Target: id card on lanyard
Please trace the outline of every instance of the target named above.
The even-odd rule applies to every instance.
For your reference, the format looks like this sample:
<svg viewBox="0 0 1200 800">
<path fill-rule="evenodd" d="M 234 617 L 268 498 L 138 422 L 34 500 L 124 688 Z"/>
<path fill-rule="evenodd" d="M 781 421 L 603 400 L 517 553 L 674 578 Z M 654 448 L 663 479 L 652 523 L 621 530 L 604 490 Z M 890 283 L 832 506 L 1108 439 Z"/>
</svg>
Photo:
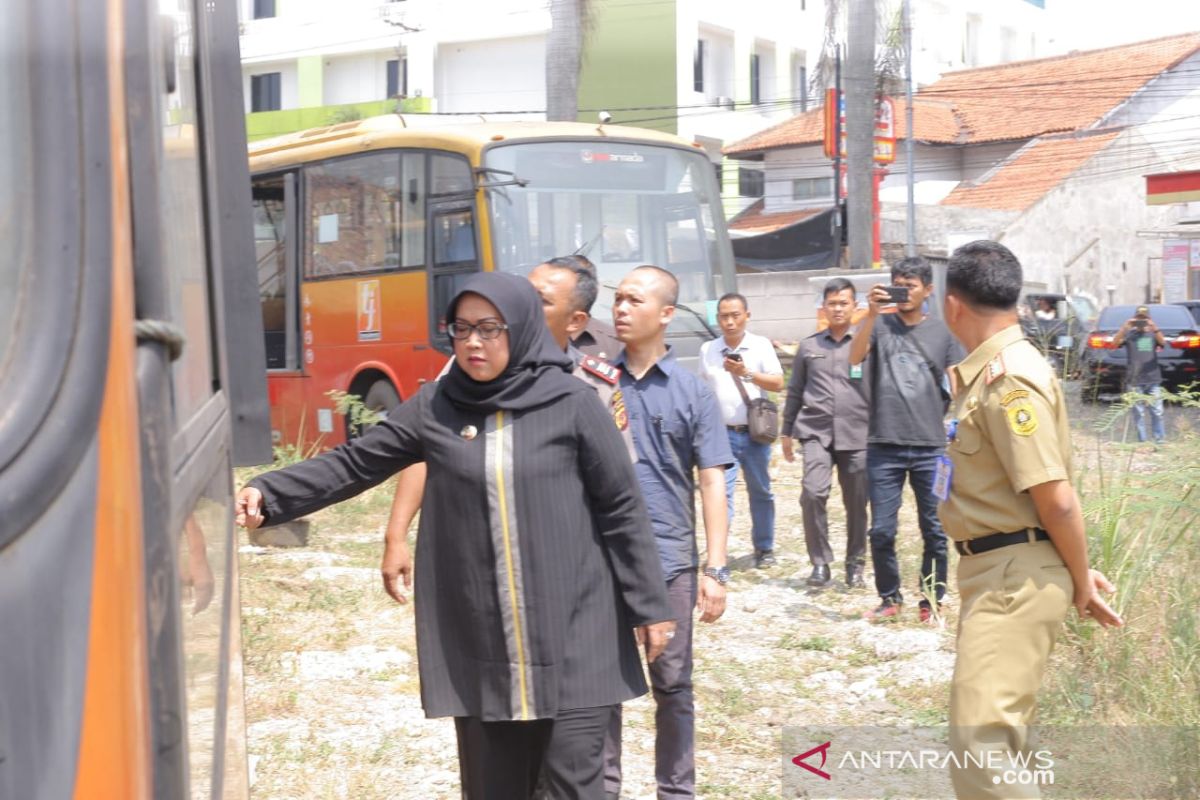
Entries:
<svg viewBox="0 0 1200 800">
<path fill-rule="evenodd" d="M 941 502 L 945 502 L 949 499 L 951 488 L 954 465 L 951 459 L 944 454 L 938 457 L 933 486 L 933 495 Z M 957 435 L 958 419 L 951 419 L 946 424 L 947 443 L 954 441 Z"/>
</svg>

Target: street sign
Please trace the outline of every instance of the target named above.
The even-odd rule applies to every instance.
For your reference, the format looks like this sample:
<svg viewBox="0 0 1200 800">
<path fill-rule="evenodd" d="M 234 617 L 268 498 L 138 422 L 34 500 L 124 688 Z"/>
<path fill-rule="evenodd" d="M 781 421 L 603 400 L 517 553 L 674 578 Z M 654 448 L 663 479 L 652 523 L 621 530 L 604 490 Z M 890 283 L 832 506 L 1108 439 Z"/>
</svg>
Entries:
<svg viewBox="0 0 1200 800">
<path fill-rule="evenodd" d="M 875 162 L 881 164 L 889 164 L 894 162 L 896 155 L 895 110 L 894 101 L 889 97 L 880 97 L 877 101 L 874 135 L 874 150 L 873 157 Z"/>
</svg>

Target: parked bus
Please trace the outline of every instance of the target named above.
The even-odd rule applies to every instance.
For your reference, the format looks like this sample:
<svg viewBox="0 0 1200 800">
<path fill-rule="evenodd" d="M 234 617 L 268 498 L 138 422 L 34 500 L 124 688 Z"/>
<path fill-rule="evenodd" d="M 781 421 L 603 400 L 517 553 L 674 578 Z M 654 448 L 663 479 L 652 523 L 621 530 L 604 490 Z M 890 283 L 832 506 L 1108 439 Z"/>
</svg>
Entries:
<svg viewBox="0 0 1200 800">
<path fill-rule="evenodd" d="M 258 266 L 273 432 L 277 441 L 339 443 L 347 432 L 328 394 L 333 389 L 362 397 L 369 408 L 390 409 L 439 372 L 450 350 L 440 313 L 465 279 L 478 270 L 501 270 L 524 274 L 547 258 L 579 251 L 597 264 L 602 290 L 593 315 L 609 322 L 614 285 L 634 266 L 649 262 L 672 270 L 681 280 L 680 308 L 668 337 L 683 358 L 693 358 L 713 332 L 715 299 L 734 288 L 734 266 L 713 168 L 705 153 L 673 136 L 638 128 L 570 123 L 465 123 L 440 117 L 391 115 L 333 125 L 254 143 L 250 150 Z"/>
<path fill-rule="evenodd" d="M 248 796 L 242 693 L 237 551 L 232 525 L 232 465 L 270 460 L 270 443 L 253 256 L 235 3 L 231 0 L 176 0 L 164 20 L 161 0 L 12 0 L 0 16 L 0 227 L 8 254 L 0 263 L 0 798 L 23 800 L 181 798 L 239 798 Z"/>
</svg>

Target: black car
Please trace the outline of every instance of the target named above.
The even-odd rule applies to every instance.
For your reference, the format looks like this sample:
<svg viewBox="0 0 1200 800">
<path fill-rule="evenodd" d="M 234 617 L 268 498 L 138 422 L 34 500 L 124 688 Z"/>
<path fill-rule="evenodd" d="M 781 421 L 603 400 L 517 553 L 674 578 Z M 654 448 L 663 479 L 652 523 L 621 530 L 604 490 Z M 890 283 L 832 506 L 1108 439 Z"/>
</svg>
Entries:
<svg viewBox="0 0 1200 800">
<path fill-rule="evenodd" d="M 1094 328 L 1088 335 L 1082 364 L 1081 397 L 1086 401 L 1093 401 L 1103 394 L 1118 394 L 1123 392 L 1127 358 L 1125 347 L 1114 348 L 1112 342 L 1117 330 L 1134 315 L 1138 305 L 1118 305 L 1105 308 L 1100 312 Z M 1200 380 L 1200 326 L 1185 307 L 1173 304 L 1153 304 L 1148 306 L 1150 317 L 1162 332 L 1167 346 L 1157 351 L 1165 388 L 1174 389 Z"/>
<path fill-rule="evenodd" d="M 1200 326 L 1200 298 L 1191 300 L 1179 301 L 1172 304 L 1185 307 L 1189 310 L 1197 326 Z"/>
</svg>

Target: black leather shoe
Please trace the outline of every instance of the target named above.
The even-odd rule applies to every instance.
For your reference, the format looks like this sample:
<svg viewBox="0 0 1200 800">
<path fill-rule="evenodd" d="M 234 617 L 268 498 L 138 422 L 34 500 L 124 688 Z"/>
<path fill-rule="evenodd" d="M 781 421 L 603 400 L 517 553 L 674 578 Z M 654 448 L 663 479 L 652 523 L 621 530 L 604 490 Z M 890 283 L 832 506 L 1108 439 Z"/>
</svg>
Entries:
<svg viewBox="0 0 1200 800">
<path fill-rule="evenodd" d="M 807 581 L 807 585 L 814 587 L 823 587 L 828 585 L 831 580 L 831 572 L 829 566 L 823 564 L 821 565 L 815 565 L 811 574 Z"/>
<path fill-rule="evenodd" d="M 849 564 L 846 568 L 846 581 L 848 588 L 853 589 L 865 588 L 864 566 L 860 564 Z"/>
</svg>

